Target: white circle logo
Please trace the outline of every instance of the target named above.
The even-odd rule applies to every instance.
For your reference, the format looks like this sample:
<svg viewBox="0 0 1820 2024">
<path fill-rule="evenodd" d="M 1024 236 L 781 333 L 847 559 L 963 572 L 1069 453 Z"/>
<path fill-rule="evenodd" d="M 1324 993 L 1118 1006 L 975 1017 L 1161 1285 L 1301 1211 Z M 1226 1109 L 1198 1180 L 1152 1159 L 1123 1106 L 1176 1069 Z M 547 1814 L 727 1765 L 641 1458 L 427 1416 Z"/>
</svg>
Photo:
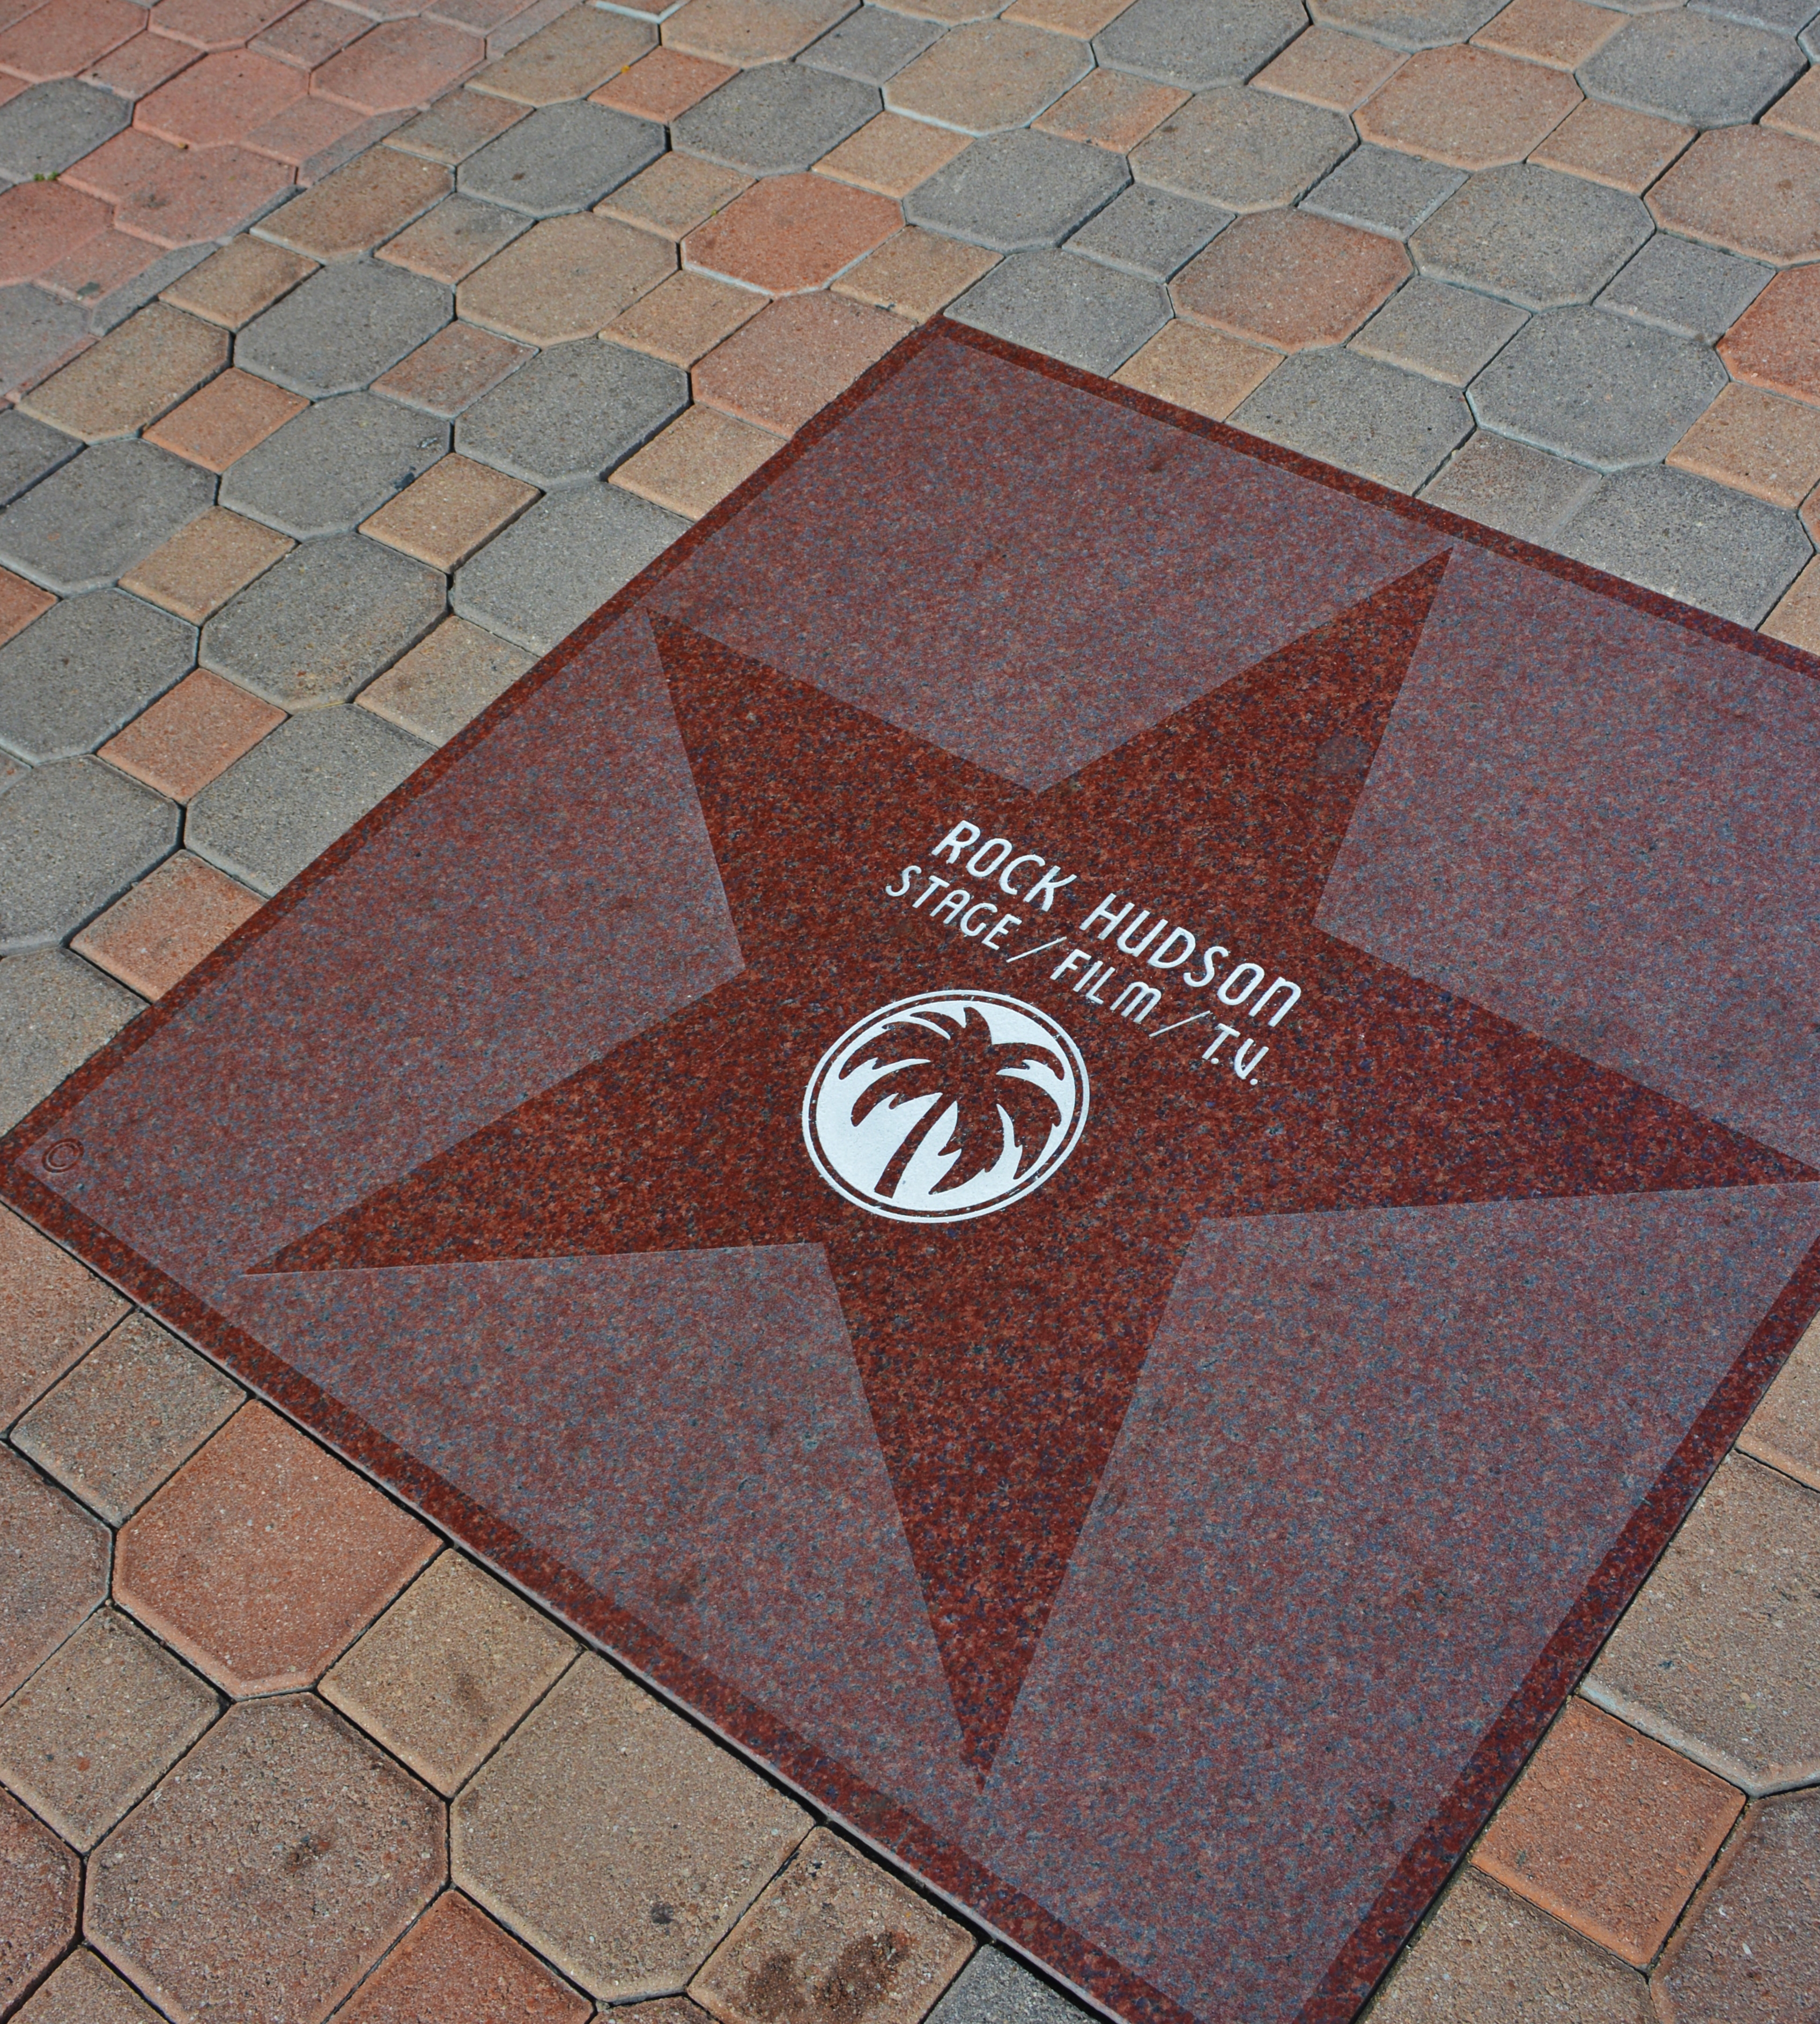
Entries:
<svg viewBox="0 0 1820 2024">
<path fill-rule="evenodd" d="M 850 1028 L 821 1058 L 805 1091 L 802 1116 L 806 1145 L 817 1169 L 835 1190 L 857 1206 L 895 1221 L 948 1223 L 1008 1208 L 1040 1186 L 1062 1165 L 1078 1140 L 1087 1115 L 1089 1085 L 1084 1062 L 1071 1038 L 1039 1009 L 996 992 L 936 992 L 892 1003 Z"/>
</svg>

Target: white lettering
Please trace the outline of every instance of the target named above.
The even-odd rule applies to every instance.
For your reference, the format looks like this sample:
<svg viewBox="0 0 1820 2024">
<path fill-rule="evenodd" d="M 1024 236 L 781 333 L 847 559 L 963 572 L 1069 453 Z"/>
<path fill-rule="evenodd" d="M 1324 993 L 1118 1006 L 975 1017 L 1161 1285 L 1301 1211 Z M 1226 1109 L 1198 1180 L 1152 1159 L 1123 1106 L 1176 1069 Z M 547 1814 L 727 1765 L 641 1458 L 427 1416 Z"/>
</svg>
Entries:
<svg viewBox="0 0 1820 2024">
<path fill-rule="evenodd" d="M 1001 915 L 998 922 L 987 935 L 982 944 L 983 949 L 993 949 L 998 947 L 1002 939 L 1011 930 L 1022 924 L 1020 918 L 1006 914 Z"/>
<path fill-rule="evenodd" d="M 926 900 L 936 891 L 948 886 L 950 882 L 932 874 L 930 883 L 923 893 L 913 904 L 913 909 L 920 909 Z"/>
<path fill-rule="evenodd" d="M 951 922 L 970 904 L 972 896 L 966 889 L 955 886 L 930 910 L 932 918 Z"/>
<path fill-rule="evenodd" d="M 1147 910 L 1141 910 L 1128 927 L 1119 936 L 1116 945 L 1122 952 L 1135 957 L 1143 954 L 1167 926 L 1166 917 L 1159 917 L 1147 933 L 1133 944 L 1131 939 L 1149 916 Z"/>
<path fill-rule="evenodd" d="M 1076 874 L 1061 875 L 1058 867 L 1053 867 L 1045 871 L 1036 884 L 1022 896 L 1027 904 L 1034 903 L 1040 899 L 1045 912 L 1050 911 L 1052 899 L 1059 896 L 1062 887 L 1076 882 Z"/>
<path fill-rule="evenodd" d="M 1013 847 L 1009 839 L 996 837 L 990 839 L 979 848 L 969 860 L 967 867 L 970 874 L 980 878 L 987 878 L 1010 856 Z M 980 861 L 990 857 L 990 862 Z"/>
<path fill-rule="evenodd" d="M 1141 1024 L 1161 999 L 1160 989 L 1133 981 L 1126 986 L 1115 1001 L 1111 1009 L 1129 1019 Z"/>
<path fill-rule="evenodd" d="M 1214 958 L 1229 956 L 1231 952 L 1222 945 L 1210 944 L 1203 952 L 1203 974 L 1197 975 L 1185 975 L 1181 981 L 1188 988 L 1205 988 L 1214 981 Z"/>
<path fill-rule="evenodd" d="M 1239 1030 L 1221 1024 L 1218 1028 L 1214 1040 L 1204 1051 L 1201 1058 L 1204 1061 L 1214 1060 L 1225 1038 L 1238 1038 Z"/>
<path fill-rule="evenodd" d="M 1251 1007 L 1250 1014 L 1255 1020 L 1280 989 L 1290 993 L 1287 1000 L 1271 1018 L 1268 1023 L 1273 1028 L 1298 1001 L 1302 995 L 1301 988 L 1291 981 L 1279 976 Z"/>
<path fill-rule="evenodd" d="M 963 820 L 956 825 L 934 848 L 932 854 L 939 859 L 945 857 L 952 865 L 959 864 L 963 851 L 978 842 L 982 833 L 977 827 Z"/>
<path fill-rule="evenodd" d="M 1075 966 L 1090 961 L 1086 953 L 1078 948 L 1070 952 L 1050 974 L 1051 981 L 1058 981 Z"/>
<path fill-rule="evenodd" d="M 1161 970 L 1173 970 L 1186 962 L 1196 948 L 1196 938 L 1192 933 L 1178 926 L 1171 931 L 1148 959 L 1148 966 Z M 1170 953 L 1179 940 L 1182 945 L 1179 954 Z"/>
<path fill-rule="evenodd" d="M 1044 858 L 1035 853 L 1025 853 L 1013 859 L 999 874 L 999 889 L 1014 898 L 1020 896 L 1010 882 L 1012 874 L 1024 864 L 1034 864 L 1041 868 L 1046 862 Z"/>
<path fill-rule="evenodd" d="M 1113 902 L 1119 897 L 1115 892 L 1108 895 L 1081 924 L 1079 931 L 1085 933 L 1093 927 L 1096 922 L 1104 918 L 1107 924 L 1100 930 L 1100 938 L 1104 940 L 1132 911 L 1132 903 L 1128 902 L 1115 913 L 1111 911 Z"/>
<path fill-rule="evenodd" d="M 904 896 L 909 891 L 915 877 L 921 875 L 921 867 L 913 864 L 904 867 L 900 875 L 903 882 L 901 886 L 888 886 L 886 889 L 888 896 Z"/>
<path fill-rule="evenodd" d="M 1242 1041 L 1236 1050 L 1232 1062 L 1233 1072 L 1241 1080 L 1248 1081 L 1253 1079 L 1263 1058 L 1269 1050 L 1268 1045 L 1251 1041 Z"/>
<path fill-rule="evenodd" d="M 1261 966 L 1253 962 L 1246 962 L 1237 965 L 1221 984 L 1217 994 L 1221 1003 L 1230 1006 L 1241 1005 L 1262 981 L 1265 973 Z M 1235 992 L 1232 987 L 1248 971 L 1251 978 Z"/>
<path fill-rule="evenodd" d="M 981 901 L 975 904 L 958 922 L 960 932 L 969 938 L 977 938 L 984 933 L 986 920 L 997 911 L 995 904 L 990 901 Z M 977 915 L 984 915 L 975 926 L 968 925 Z"/>
</svg>

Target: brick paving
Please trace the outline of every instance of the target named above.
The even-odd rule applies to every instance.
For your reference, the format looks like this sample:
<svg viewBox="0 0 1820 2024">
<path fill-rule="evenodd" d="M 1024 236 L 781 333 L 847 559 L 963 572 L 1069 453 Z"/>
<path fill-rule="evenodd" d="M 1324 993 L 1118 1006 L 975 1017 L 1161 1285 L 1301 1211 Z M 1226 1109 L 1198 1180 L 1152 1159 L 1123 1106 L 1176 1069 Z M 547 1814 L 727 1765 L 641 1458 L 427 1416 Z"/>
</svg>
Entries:
<svg viewBox="0 0 1820 2024">
<path fill-rule="evenodd" d="M 1820 651 L 1820 26 L 1804 4 L 1621 11 L 1569 0 L 709 0 L 614 11 L 558 0 L 10 2 L 0 9 L 0 1125 L 10 1124 L 921 320 L 947 314 Z M 679 2018 L 1064 2018 L 1072 2006 L 965 1929 L 432 1534 L 22 1223 L 0 1219 L 1 1592 L 0 2014 L 30 2018 L 588 2016 L 598 2000 Z M 1811 1886 L 1820 1842 L 1820 1338 L 1809 1336 L 1375 2001 L 1382 2018 L 1771 2017 L 1809 2000 L 1820 1952 Z"/>
</svg>

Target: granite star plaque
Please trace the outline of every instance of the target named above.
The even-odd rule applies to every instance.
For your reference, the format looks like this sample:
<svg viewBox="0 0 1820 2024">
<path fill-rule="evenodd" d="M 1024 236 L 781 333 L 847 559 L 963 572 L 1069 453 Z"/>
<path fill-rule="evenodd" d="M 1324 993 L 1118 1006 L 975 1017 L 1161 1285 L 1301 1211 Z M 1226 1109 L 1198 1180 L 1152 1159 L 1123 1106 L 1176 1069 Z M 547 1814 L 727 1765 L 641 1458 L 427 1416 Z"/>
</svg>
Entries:
<svg viewBox="0 0 1820 2024">
<path fill-rule="evenodd" d="M 939 321 L 924 328 L 394 796 L 5 1142 L 6 1197 L 511 1577 L 1104 2008 L 1133 2019 L 1342 2019 L 1354 2015 L 1820 1304 L 1813 862 L 1820 713 L 1807 656 Z"/>
</svg>

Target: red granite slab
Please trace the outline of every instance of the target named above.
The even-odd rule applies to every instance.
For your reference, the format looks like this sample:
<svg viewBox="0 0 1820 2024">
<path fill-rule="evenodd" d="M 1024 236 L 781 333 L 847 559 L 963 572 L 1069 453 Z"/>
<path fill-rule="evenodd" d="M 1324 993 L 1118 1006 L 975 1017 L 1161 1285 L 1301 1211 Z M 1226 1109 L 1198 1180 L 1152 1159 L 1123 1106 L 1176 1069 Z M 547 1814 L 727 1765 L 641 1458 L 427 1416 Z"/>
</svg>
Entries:
<svg viewBox="0 0 1820 2024">
<path fill-rule="evenodd" d="M 0 1146 L 5 1197 L 628 1662 L 1108 2008 L 1133 2018 L 1342 2018 L 1354 2014 L 1820 1303 L 1811 1028 L 1815 664 L 1800 654 L 938 321 L 904 345 Z"/>
</svg>

